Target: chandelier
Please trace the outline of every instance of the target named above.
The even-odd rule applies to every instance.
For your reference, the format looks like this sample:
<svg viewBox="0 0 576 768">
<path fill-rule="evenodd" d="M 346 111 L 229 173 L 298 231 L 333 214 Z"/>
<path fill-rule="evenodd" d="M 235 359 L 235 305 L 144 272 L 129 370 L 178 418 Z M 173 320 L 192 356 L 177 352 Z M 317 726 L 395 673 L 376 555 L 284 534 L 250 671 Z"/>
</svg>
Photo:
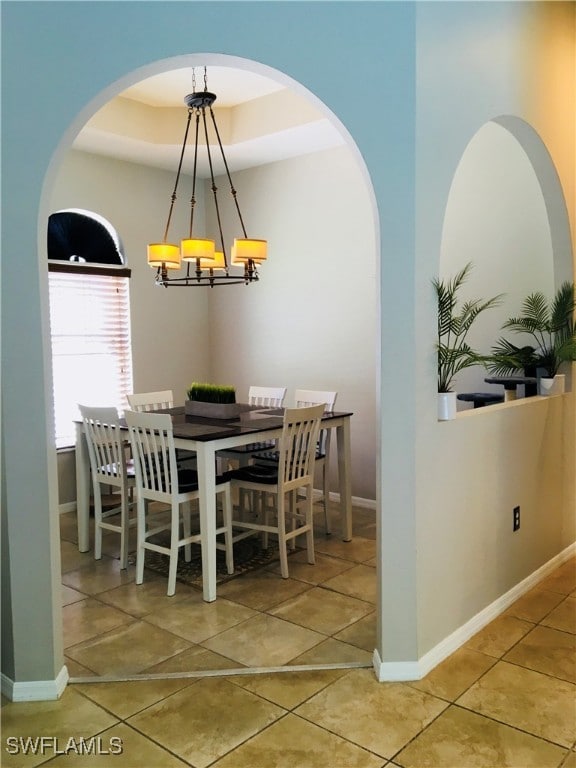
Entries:
<svg viewBox="0 0 576 768">
<path fill-rule="evenodd" d="M 267 258 L 267 240 L 248 238 L 212 107 L 217 97 L 207 90 L 207 74 L 204 66 L 204 91 L 196 91 L 195 70 L 192 70 L 192 80 L 193 92 L 185 97 L 184 101 L 188 109 L 186 127 L 166 224 L 162 242 L 148 244 L 147 253 L 149 266 L 156 269 L 156 284 L 166 287 L 177 286 L 208 286 L 238 284 L 249 284 L 259 280 L 257 266 Z M 201 123 L 203 128 L 219 240 L 193 235 L 196 198 L 196 190 L 199 142 Z M 241 236 L 234 239 L 228 256 L 222 229 L 221 216 L 214 174 L 213 160 L 208 136 L 207 111 L 213 126 L 240 226 Z M 193 117 L 195 125 L 195 135 L 193 149 L 192 195 L 190 201 L 189 233 L 178 245 L 167 241 L 185 155 L 188 144 L 188 137 Z M 171 276 L 174 270 L 181 270 L 178 274 Z M 237 268 L 236 274 L 231 269 L 231 265 Z"/>
</svg>

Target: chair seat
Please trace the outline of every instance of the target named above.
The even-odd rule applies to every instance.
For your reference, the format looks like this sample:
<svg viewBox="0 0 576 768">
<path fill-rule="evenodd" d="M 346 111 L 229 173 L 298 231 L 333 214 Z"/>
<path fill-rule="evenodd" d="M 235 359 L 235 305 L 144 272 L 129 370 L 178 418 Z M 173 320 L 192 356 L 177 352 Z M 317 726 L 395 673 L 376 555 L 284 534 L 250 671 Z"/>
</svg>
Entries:
<svg viewBox="0 0 576 768">
<path fill-rule="evenodd" d="M 279 459 L 279 451 L 270 451 L 260 454 L 256 457 L 258 461 L 266 461 L 278 463 Z M 315 458 L 317 462 L 318 461 L 325 458 L 326 454 L 320 450 L 317 450 Z"/>
<path fill-rule="evenodd" d="M 177 470 L 179 493 L 185 493 L 198 490 L 198 474 L 196 470 L 178 467 L 178 472 Z M 227 475 L 216 475 L 216 482 L 217 486 L 228 481 Z"/>
<path fill-rule="evenodd" d="M 252 464 L 226 472 L 222 477 L 228 480 L 236 480 L 274 485 L 278 483 L 278 466 Z"/>
<path fill-rule="evenodd" d="M 183 468 L 178 468 L 177 474 L 178 480 L 178 489 L 180 493 L 184 493 L 198 490 L 198 473 L 194 470 Z"/>
</svg>

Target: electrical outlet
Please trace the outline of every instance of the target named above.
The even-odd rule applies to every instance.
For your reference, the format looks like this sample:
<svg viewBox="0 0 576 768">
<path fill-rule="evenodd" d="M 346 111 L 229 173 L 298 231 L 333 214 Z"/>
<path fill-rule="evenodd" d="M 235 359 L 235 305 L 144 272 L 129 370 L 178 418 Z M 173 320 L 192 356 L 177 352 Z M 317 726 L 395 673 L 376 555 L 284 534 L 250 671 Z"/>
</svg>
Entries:
<svg viewBox="0 0 576 768">
<path fill-rule="evenodd" d="M 520 506 L 516 506 L 513 510 L 513 530 L 514 532 L 519 530 L 520 528 Z"/>
</svg>

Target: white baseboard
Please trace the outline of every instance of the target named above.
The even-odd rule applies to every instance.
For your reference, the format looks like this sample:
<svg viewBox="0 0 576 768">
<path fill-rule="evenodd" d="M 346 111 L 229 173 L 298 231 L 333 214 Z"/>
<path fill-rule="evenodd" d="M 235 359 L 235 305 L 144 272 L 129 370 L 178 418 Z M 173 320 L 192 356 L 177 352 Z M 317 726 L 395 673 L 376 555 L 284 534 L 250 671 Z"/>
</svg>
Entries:
<svg viewBox="0 0 576 768">
<path fill-rule="evenodd" d="M 369 509 L 376 510 L 376 500 L 353 496 L 352 501 L 353 506 L 357 506 L 357 507 Z"/>
<path fill-rule="evenodd" d="M 24 682 L 14 682 L 3 673 L 1 675 L 1 690 L 3 695 L 13 702 L 56 700 L 61 696 L 65 689 L 69 679 L 69 674 L 66 666 L 63 666 L 58 675 L 54 680 L 28 681 Z"/>
<path fill-rule="evenodd" d="M 352 496 L 352 505 L 357 507 L 371 509 L 376 510 L 376 501 L 372 499 L 368 499 L 361 497 Z M 336 503 L 340 503 L 340 497 L 339 493 L 334 492 L 330 492 L 329 496 L 330 500 Z M 317 492 L 320 496 L 323 492 L 319 490 Z"/>
<path fill-rule="evenodd" d="M 76 500 L 75 501 L 59 504 L 58 509 L 58 514 L 62 514 L 70 512 L 75 512 L 77 508 Z"/>
<path fill-rule="evenodd" d="M 493 602 L 452 633 L 417 660 L 410 660 L 394 662 L 383 662 L 377 650 L 373 653 L 373 665 L 378 681 L 405 681 L 422 679 L 434 668 L 463 645 L 475 634 L 497 617 L 513 603 L 554 571 L 576 553 L 576 541 Z"/>
<path fill-rule="evenodd" d="M 375 649 L 373 653 L 373 665 L 376 675 L 379 682 L 388 682 L 417 680 L 422 677 L 419 661 L 382 662 L 378 651 Z"/>
</svg>

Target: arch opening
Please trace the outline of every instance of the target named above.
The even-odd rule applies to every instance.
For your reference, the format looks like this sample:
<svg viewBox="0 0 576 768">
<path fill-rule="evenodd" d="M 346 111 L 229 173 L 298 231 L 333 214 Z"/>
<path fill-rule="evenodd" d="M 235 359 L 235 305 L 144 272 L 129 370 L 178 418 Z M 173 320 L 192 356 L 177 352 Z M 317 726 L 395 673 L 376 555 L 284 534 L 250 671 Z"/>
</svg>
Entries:
<svg viewBox="0 0 576 768">
<path fill-rule="evenodd" d="M 115 83 L 108 89 L 97 96 L 91 103 L 89 108 L 91 112 L 104 105 L 111 98 L 147 76 L 177 67 L 197 65 L 203 63 L 242 68 L 264 74 L 291 88 L 310 101 L 332 123 L 332 130 L 338 134 L 342 148 L 351 156 L 351 165 L 356 165 L 355 172 L 360 176 L 365 187 L 365 196 L 363 203 L 370 230 L 369 236 L 375 268 L 369 270 L 371 280 L 375 285 L 372 291 L 373 301 L 377 302 L 377 292 L 375 282 L 377 270 L 378 226 L 378 219 L 372 185 L 363 159 L 355 143 L 337 117 L 311 93 L 286 75 L 257 63 L 235 57 L 195 54 L 188 56 L 165 60 L 135 71 Z M 44 196 L 44 203 L 49 204 L 52 200 L 51 186 L 53 187 L 58 175 L 58 161 L 63 159 L 65 154 L 72 145 L 80 130 L 90 116 L 87 109 L 69 129 L 53 159 L 50 171 L 45 181 Z M 134 288 L 142 285 L 147 268 L 139 272 L 138 267 L 132 258 Z M 369 455 L 371 464 L 375 466 L 376 446 L 375 442 L 365 453 Z M 373 401 L 371 412 L 365 417 L 373 429 L 375 422 Z M 136 252 L 131 247 L 130 236 L 124 237 L 124 231 L 119 227 L 123 234 L 129 255 Z M 377 344 L 370 345 L 369 338 L 366 345 L 371 347 L 371 355 Z M 376 365 L 378 361 L 374 357 L 371 364 Z M 363 334 L 366 338 L 366 330 L 363 325 Z M 323 386 L 324 390 L 330 382 L 326 382 Z M 135 377 L 138 375 L 136 363 Z M 350 332 L 347 339 L 353 338 Z M 372 379 L 376 382 L 376 374 Z M 376 485 L 374 476 L 374 489 Z"/>
<path fill-rule="evenodd" d="M 470 332 L 470 345 L 487 355 L 502 333 L 502 325 L 507 318 L 519 315 L 523 299 L 532 292 L 541 291 L 550 298 L 562 282 L 573 279 L 569 223 L 565 201 L 557 173 L 547 149 L 535 130 L 522 119 L 507 115 L 494 118 L 483 125 L 472 138 L 464 151 L 454 175 L 445 209 L 440 258 L 440 275 L 452 276 L 469 261 L 474 265 L 469 281 L 462 288 L 462 300 L 505 294 L 501 305 L 484 314 Z M 459 393 L 490 390 L 484 382 L 487 373 L 482 365 L 460 372 L 456 383 Z"/>
</svg>

